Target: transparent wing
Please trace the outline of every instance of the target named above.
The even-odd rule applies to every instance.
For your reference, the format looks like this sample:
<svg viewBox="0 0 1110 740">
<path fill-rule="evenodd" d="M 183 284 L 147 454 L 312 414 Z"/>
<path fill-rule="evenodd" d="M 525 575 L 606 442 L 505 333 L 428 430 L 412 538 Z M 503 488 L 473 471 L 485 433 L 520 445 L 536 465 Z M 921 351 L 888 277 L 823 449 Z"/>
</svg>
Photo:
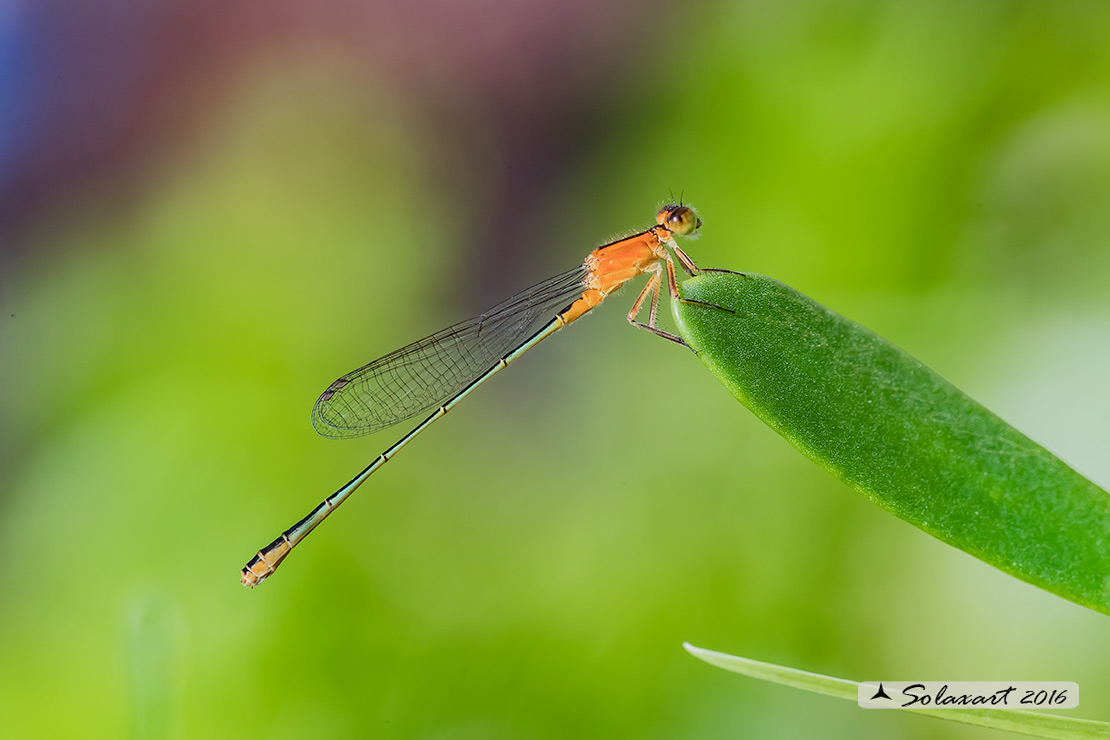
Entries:
<svg viewBox="0 0 1110 740">
<path fill-rule="evenodd" d="M 520 344 L 582 292 L 585 268 L 580 266 L 525 290 L 474 318 L 449 327 L 401 348 L 339 378 L 328 387 L 315 403 L 312 413 L 313 428 L 323 437 L 348 438 L 370 434 L 438 407 L 456 394 Z"/>
</svg>

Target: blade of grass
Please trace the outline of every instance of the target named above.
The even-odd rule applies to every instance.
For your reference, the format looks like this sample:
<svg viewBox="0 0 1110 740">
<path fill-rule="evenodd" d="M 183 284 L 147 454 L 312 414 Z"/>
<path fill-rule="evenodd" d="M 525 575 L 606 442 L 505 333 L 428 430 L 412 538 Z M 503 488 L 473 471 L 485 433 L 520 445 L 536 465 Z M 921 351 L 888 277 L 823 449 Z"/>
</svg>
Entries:
<svg viewBox="0 0 1110 740">
<path fill-rule="evenodd" d="M 1030 583 L 1101 612 L 1110 614 L 1110 496 L 895 345 L 772 278 L 755 274 L 708 274 L 681 283 L 682 296 L 725 308 L 674 302 L 679 331 L 703 362 L 737 399 L 807 456 L 887 510 L 928 533 Z"/>
<path fill-rule="evenodd" d="M 1104 739 L 1110 735 L 1110 723 L 1014 709 L 972 709 L 960 708 L 942 709 L 909 707 L 899 710 L 967 724 L 1015 732 L 1033 736 L 1061 740 L 1085 740 Z M 720 668 L 758 679 L 856 702 L 858 682 L 818 674 L 705 649 L 684 643 L 684 647 L 691 655 Z"/>
</svg>

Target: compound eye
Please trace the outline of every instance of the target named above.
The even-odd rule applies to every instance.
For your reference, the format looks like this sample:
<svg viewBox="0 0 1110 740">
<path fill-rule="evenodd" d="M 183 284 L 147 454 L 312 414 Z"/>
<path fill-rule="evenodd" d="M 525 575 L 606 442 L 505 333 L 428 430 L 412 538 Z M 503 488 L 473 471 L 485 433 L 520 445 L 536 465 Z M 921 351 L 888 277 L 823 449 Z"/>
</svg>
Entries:
<svg viewBox="0 0 1110 740">
<path fill-rule="evenodd" d="M 665 216 L 661 224 L 674 233 L 683 236 L 689 235 L 698 229 L 701 225 L 701 221 L 691 207 L 685 206 L 671 206 L 659 215 Z"/>
</svg>

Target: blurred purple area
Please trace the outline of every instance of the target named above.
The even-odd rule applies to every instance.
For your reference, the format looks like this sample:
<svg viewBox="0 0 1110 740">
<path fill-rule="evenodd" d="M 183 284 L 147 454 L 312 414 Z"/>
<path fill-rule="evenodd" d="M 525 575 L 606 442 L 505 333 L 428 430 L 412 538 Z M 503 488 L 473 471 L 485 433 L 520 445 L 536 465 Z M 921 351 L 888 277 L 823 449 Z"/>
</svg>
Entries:
<svg viewBox="0 0 1110 740">
<path fill-rule="evenodd" d="M 374 80 L 386 79 L 404 94 L 436 133 L 446 161 L 464 164 L 442 174 L 445 187 L 463 187 L 467 166 L 482 166 L 470 149 L 472 126 L 478 126 L 502 146 L 498 180 L 505 213 L 526 214 L 556 169 L 604 124 L 583 113 L 604 102 L 609 85 L 656 47 L 652 31 L 628 23 L 628 17 L 645 18 L 651 14 L 627 12 L 630 1 L 598 4 L 580 0 L 559 3 L 486 1 L 463 3 L 440 0 L 401 3 L 336 0 L 307 4 L 287 0 L 255 4 L 231 4 L 206 0 L 169 0 L 153 3 L 131 0 L 0 0 L 0 244 L 19 243 L 12 237 L 94 192 L 99 206 L 106 196 L 121 207 L 161 169 L 175 164 L 219 111 L 240 75 L 258 55 L 322 49 Z M 500 226 L 508 235 L 517 228 L 508 221 Z"/>
</svg>

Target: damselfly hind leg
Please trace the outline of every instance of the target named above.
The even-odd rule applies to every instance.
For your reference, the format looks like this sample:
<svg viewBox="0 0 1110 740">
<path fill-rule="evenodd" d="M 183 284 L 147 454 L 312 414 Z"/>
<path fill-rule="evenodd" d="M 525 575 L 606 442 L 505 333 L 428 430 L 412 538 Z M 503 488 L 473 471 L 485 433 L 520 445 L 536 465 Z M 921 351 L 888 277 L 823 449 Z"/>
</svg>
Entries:
<svg viewBox="0 0 1110 740">
<path fill-rule="evenodd" d="M 639 328 L 645 329 L 663 338 L 689 348 L 686 342 L 676 335 L 660 329 L 656 326 L 657 310 L 662 277 L 659 263 L 655 263 L 649 279 L 633 304 L 627 318 L 630 324 Z M 643 306 L 645 300 L 650 293 L 651 297 L 649 312 L 649 320 L 647 324 L 640 322 L 636 318 Z"/>
</svg>

